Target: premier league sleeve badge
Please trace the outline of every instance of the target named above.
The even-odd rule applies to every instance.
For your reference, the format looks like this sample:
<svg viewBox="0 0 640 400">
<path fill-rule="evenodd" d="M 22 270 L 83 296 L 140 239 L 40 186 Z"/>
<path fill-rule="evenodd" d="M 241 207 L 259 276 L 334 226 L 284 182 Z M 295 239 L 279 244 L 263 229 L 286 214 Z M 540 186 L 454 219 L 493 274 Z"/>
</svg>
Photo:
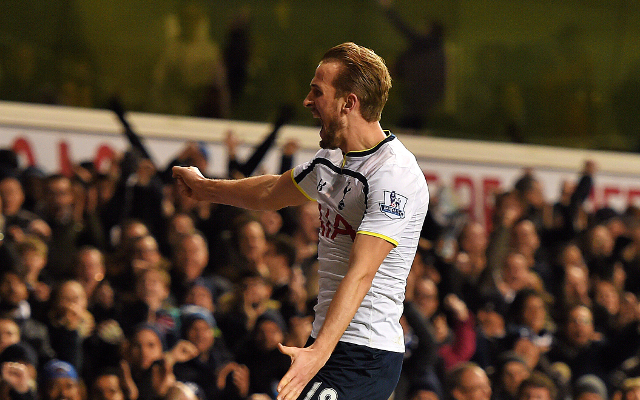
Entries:
<svg viewBox="0 0 640 400">
<path fill-rule="evenodd" d="M 403 196 L 399 194 L 395 191 L 384 191 L 384 202 L 380 204 L 380 211 L 392 219 L 401 219 L 405 217 L 405 211 L 404 211 L 407 201 L 407 197 Z"/>
</svg>

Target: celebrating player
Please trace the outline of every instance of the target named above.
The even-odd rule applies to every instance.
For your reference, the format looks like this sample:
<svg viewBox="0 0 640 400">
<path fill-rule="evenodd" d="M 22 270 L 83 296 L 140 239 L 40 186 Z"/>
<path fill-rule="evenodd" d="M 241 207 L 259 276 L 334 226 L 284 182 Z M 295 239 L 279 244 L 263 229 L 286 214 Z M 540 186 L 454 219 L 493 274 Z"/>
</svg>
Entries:
<svg viewBox="0 0 640 400">
<path fill-rule="evenodd" d="M 282 208 L 317 200 L 321 221 L 318 255 L 319 265 L 319 291 L 312 334 L 306 348 L 280 346 L 280 350 L 292 358 L 292 365 L 278 385 L 278 400 L 309 399 L 388 399 L 399 378 L 404 351 L 403 332 L 400 323 L 406 280 L 417 246 L 429 199 L 425 178 L 414 157 L 393 134 L 382 129 L 379 122 L 391 85 L 391 78 L 383 60 L 371 50 L 353 43 L 344 43 L 329 50 L 323 57 L 315 72 L 304 104 L 321 123 L 320 149 L 313 159 L 282 175 L 265 175 L 236 180 L 206 180 L 196 167 L 174 167 L 173 172 L 181 191 L 192 198 L 257 210 Z"/>
</svg>

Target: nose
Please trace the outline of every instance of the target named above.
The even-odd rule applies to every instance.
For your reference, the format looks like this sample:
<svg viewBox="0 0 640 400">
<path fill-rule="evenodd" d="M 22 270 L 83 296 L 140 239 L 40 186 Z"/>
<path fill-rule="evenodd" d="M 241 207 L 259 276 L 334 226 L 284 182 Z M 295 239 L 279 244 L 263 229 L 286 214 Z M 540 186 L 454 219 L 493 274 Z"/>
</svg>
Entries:
<svg viewBox="0 0 640 400">
<path fill-rule="evenodd" d="M 307 108 L 309 108 L 311 107 L 313 102 L 312 103 L 311 96 L 311 92 L 309 92 L 309 93 L 305 98 L 303 101 L 303 106 Z"/>
</svg>

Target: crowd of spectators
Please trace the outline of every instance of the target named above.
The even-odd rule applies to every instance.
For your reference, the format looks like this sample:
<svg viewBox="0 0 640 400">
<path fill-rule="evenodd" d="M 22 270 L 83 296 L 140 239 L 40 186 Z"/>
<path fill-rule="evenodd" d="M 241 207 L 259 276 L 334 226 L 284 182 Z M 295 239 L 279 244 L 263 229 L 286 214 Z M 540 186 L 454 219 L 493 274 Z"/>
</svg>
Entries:
<svg viewBox="0 0 640 400">
<path fill-rule="evenodd" d="M 180 195 L 170 174 L 171 165 L 196 165 L 206 172 L 209 154 L 196 143 L 189 143 L 165 169 L 129 150 L 107 171 L 96 171 L 91 163 L 76 164 L 73 175 L 45 174 L 36 167 L 21 168 L 11 151 L 1 151 L 0 202 L 0 397 L 10 399 L 133 400 L 172 399 L 275 399 L 275 387 L 291 363 L 278 349 L 278 343 L 303 347 L 310 332 L 317 287 L 318 210 L 314 203 L 275 212 L 253 212 L 222 205 L 195 202 Z M 523 400 L 534 397 L 546 400 L 633 400 L 640 394 L 640 309 L 637 298 L 640 288 L 640 210 L 631 207 L 623 213 L 606 208 L 594 210 L 584 206 L 597 173 L 593 162 L 587 161 L 574 182 L 565 182 L 555 204 L 547 203 L 535 171 L 525 171 L 512 186 L 496 193 L 491 226 L 485 226 L 447 205 L 440 189 L 431 187 L 431 205 L 407 284 L 403 323 L 406 347 L 405 361 L 394 399 Z M 230 180 L 253 168 L 235 160 L 233 136 L 228 137 Z M 283 152 L 282 171 L 289 169 L 296 145 L 288 142 Z"/>
</svg>

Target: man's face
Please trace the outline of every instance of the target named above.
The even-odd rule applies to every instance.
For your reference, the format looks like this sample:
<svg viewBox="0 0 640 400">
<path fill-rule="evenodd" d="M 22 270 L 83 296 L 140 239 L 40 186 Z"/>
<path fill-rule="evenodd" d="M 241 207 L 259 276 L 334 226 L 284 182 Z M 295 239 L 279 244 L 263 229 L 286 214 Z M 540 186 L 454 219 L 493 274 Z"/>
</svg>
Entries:
<svg viewBox="0 0 640 400">
<path fill-rule="evenodd" d="M 102 256 L 99 250 L 92 249 L 83 251 L 78 255 L 77 274 L 77 279 L 84 284 L 91 282 L 96 282 L 101 281 L 104 277 L 105 271 L 105 267 Z"/>
<path fill-rule="evenodd" d="M 13 273 L 7 273 L 4 278 L 0 283 L 0 298 L 5 302 L 11 305 L 16 306 L 22 301 L 27 299 L 28 295 L 27 288 L 25 284 L 19 276 Z"/>
<path fill-rule="evenodd" d="M 102 375 L 95 380 L 94 387 L 94 400 L 124 400 L 124 395 L 119 383 L 119 378 L 115 375 Z"/>
<path fill-rule="evenodd" d="M 640 400 L 640 387 L 635 387 L 625 391 L 623 398 L 623 400 Z"/>
<path fill-rule="evenodd" d="M 10 345 L 15 344 L 20 342 L 20 331 L 17 325 L 14 321 L 6 319 L 0 319 L 0 352 Z"/>
<path fill-rule="evenodd" d="M 139 299 L 145 302 L 152 310 L 156 310 L 161 306 L 163 301 L 166 300 L 169 294 L 169 290 L 159 271 L 149 270 L 143 273 L 136 279 L 136 293 Z"/>
<path fill-rule="evenodd" d="M 81 400 L 80 392 L 77 381 L 74 379 L 64 377 L 66 378 L 57 378 L 52 381 L 47 392 L 49 400 Z"/>
<path fill-rule="evenodd" d="M 257 308 L 261 304 L 268 300 L 271 294 L 270 286 L 266 284 L 262 278 L 258 277 L 248 277 L 243 280 L 241 284 L 242 289 L 242 293 L 243 299 L 245 304 L 251 304 L 253 308 Z"/>
<path fill-rule="evenodd" d="M 163 352 L 161 340 L 155 333 L 147 329 L 143 329 L 136 334 L 132 343 L 130 355 L 131 355 L 133 365 L 140 369 L 145 370 L 152 366 L 154 361 L 161 359 Z"/>
<path fill-rule="evenodd" d="M 152 265 L 157 266 L 161 260 L 161 254 L 159 250 L 158 244 L 154 237 L 150 235 L 144 237 L 137 240 L 134 245 L 134 259 L 142 260 L 146 261 Z"/>
<path fill-rule="evenodd" d="M 58 219 L 64 218 L 71 210 L 74 201 L 71 181 L 66 178 L 60 178 L 49 182 L 48 189 L 48 203 L 51 214 Z"/>
<path fill-rule="evenodd" d="M 475 222 L 469 224 L 464 227 L 464 234 L 461 245 L 462 249 L 467 252 L 473 254 L 480 252 L 484 252 L 486 248 L 488 242 L 486 232 L 484 227 L 479 223 Z"/>
<path fill-rule="evenodd" d="M 585 392 L 576 397 L 576 400 L 605 400 L 599 394 L 587 392 Z"/>
<path fill-rule="evenodd" d="M 2 213 L 7 216 L 15 215 L 21 208 L 25 198 L 20 181 L 18 179 L 9 177 L 0 181 L 0 195 L 3 199 L 2 208 Z"/>
<path fill-rule="evenodd" d="M 471 368 L 462 373 L 461 380 L 462 384 L 458 388 L 454 389 L 454 397 L 458 400 L 489 400 L 492 393 L 490 382 L 485 372 L 480 368 Z"/>
<path fill-rule="evenodd" d="M 242 228 L 239 242 L 239 246 L 242 253 L 249 261 L 257 261 L 263 257 L 266 250 L 267 244 L 264 231 L 258 221 L 251 221 Z"/>
<path fill-rule="evenodd" d="M 439 399 L 438 395 L 434 392 L 429 390 L 420 390 L 415 393 L 411 399 L 412 400 L 439 400 Z"/>
<path fill-rule="evenodd" d="M 310 109 L 314 117 L 320 119 L 321 123 L 320 138 L 321 136 L 320 147 L 327 149 L 335 149 L 340 147 L 344 139 L 343 134 L 345 123 L 341 118 L 340 111 L 346 100 L 340 98 L 336 98 L 336 90 L 333 84 L 334 80 L 341 68 L 340 64 L 336 62 L 323 62 L 316 69 L 315 75 L 310 84 L 311 88 L 309 93 L 303 102 L 303 106 Z"/>
<path fill-rule="evenodd" d="M 182 240 L 176 252 L 176 266 L 188 281 L 193 281 L 201 275 L 207 265 L 209 257 L 206 242 L 199 236 L 190 236 L 183 239 Z"/>
<path fill-rule="evenodd" d="M 503 279 L 510 289 L 517 291 L 522 289 L 527 286 L 529 273 L 526 260 L 521 254 L 513 254 L 508 256 L 503 269 Z"/>
<path fill-rule="evenodd" d="M 529 370 L 527 366 L 517 361 L 511 361 L 506 364 L 503 369 L 502 378 L 504 389 L 514 397 L 517 393 L 518 387 L 524 380 L 528 378 L 530 374 Z"/>
<path fill-rule="evenodd" d="M 190 342 L 194 344 L 200 353 L 210 350 L 214 343 L 214 333 L 213 329 L 209 326 L 205 320 L 199 319 L 192 323 L 187 332 L 187 338 Z"/>
<path fill-rule="evenodd" d="M 525 325 L 529 327 L 536 332 L 540 331 L 544 328 L 546 321 L 546 310 L 545 306 L 544 301 L 541 297 L 535 296 L 529 296 L 526 300 L 522 315 Z"/>
<path fill-rule="evenodd" d="M 258 328 L 257 335 L 257 340 L 259 345 L 263 350 L 270 351 L 277 348 L 278 343 L 282 343 L 284 339 L 284 335 L 278 324 L 272 321 L 263 321 Z"/>
<path fill-rule="evenodd" d="M 299 220 L 301 232 L 304 234 L 305 239 L 311 242 L 317 242 L 318 240 L 320 224 L 320 220 L 318 206 L 313 202 L 308 202 L 301 206 Z"/>
<path fill-rule="evenodd" d="M 190 304 L 200 306 L 205 308 L 212 312 L 214 311 L 215 307 L 213 300 L 212 294 L 209 290 L 202 286 L 198 285 L 193 285 L 188 291 L 185 297 L 185 304 Z"/>
<path fill-rule="evenodd" d="M 414 296 L 417 307 L 426 318 L 431 318 L 436 312 L 439 306 L 438 291 L 437 287 L 433 281 L 424 279 L 418 279 L 416 283 Z"/>
<path fill-rule="evenodd" d="M 591 341 L 594 331 L 593 320 L 592 315 L 589 309 L 583 306 L 579 306 L 571 310 L 567 324 L 567 336 L 574 346 L 581 347 L 588 345 Z"/>
<path fill-rule="evenodd" d="M 543 387 L 527 387 L 523 392 L 519 400 L 552 400 L 548 389 Z"/>
</svg>

